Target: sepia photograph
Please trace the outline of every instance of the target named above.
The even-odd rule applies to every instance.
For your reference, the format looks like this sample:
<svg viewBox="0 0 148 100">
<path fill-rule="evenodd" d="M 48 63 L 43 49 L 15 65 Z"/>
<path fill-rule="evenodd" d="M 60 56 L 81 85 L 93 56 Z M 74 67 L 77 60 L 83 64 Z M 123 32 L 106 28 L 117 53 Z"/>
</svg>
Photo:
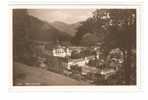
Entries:
<svg viewBox="0 0 148 100">
<path fill-rule="evenodd" d="M 137 52 L 136 48 L 137 44 L 136 40 L 137 34 L 137 9 L 133 8 L 90 8 L 80 9 L 82 8 L 75 9 L 71 8 L 65 9 L 66 8 L 56 9 L 57 8 L 40 9 L 28 8 L 30 9 L 18 8 L 20 9 L 14 8 L 12 11 L 12 52 L 13 56 L 12 57 L 13 61 L 12 68 L 12 82 L 13 86 L 137 86 L 137 63 L 136 59 Z"/>
</svg>

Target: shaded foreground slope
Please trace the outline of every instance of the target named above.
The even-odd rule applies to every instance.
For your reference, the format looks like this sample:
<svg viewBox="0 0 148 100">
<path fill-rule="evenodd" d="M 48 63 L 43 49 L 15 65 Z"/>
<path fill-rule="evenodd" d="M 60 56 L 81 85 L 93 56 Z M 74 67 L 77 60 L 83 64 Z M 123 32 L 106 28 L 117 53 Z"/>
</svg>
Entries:
<svg viewBox="0 0 148 100">
<path fill-rule="evenodd" d="M 43 85 L 87 85 L 87 83 L 85 82 L 81 82 L 59 74 L 45 70 L 40 68 L 32 67 L 19 63 L 14 62 L 13 67 L 13 82 L 14 86 L 23 85 L 30 85 L 34 86 Z"/>
</svg>

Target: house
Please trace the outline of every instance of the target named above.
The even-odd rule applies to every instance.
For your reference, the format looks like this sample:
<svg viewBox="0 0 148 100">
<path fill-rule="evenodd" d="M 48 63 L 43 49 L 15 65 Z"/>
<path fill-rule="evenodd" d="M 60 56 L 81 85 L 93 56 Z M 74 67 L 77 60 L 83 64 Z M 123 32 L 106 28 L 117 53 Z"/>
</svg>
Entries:
<svg viewBox="0 0 148 100">
<path fill-rule="evenodd" d="M 81 66 L 85 66 L 87 62 L 88 64 L 89 60 L 86 58 L 81 58 L 79 59 L 73 59 L 69 61 L 68 60 L 67 67 L 69 70 L 70 68 L 70 66 L 75 65 Z"/>
<path fill-rule="evenodd" d="M 116 73 L 116 70 L 112 69 L 104 69 L 99 73 L 104 76 L 105 80 L 106 79 L 110 76 Z"/>
<path fill-rule="evenodd" d="M 83 67 L 87 65 L 91 59 L 95 59 L 95 56 L 88 56 L 90 57 L 86 57 L 77 59 L 70 59 L 68 60 L 70 61 L 66 62 L 67 66 L 67 69 L 71 69 L 71 66 L 76 65 Z"/>
<path fill-rule="evenodd" d="M 89 73 L 93 73 L 94 74 L 98 72 L 98 69 L 95 67 L 89 66 L 85 66 L 83 67 L 82 68 L 82 75 L 87 75 Z"/>
<path fill-rule="evenodd" d="M 82 51 L 88 49 L 86 47 L 78 46 L 70 46 L 69 48 L 73 51 L 77 51 L 75 52 L 80 53 Z"/>
<path fill-rule="evenodd" d="M 71 50 L 67 47 L 59 45 L 60 46 L 58 46 L 52 49 L 54 50 L 52 50 L 53 56 L 58 57 L 62 57 L 62 58 L 66 57 L 71 56 Z"/>
</svg>

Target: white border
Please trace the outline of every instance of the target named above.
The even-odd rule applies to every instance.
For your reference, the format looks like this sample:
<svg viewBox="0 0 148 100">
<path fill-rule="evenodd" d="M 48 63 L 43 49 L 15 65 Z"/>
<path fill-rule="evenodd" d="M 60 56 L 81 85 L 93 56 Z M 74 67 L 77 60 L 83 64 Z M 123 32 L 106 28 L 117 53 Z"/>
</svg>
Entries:
<svg viewBox="0 0 148 100">
<path fill-rule="evenodd" d="M 9 8 L 9 25 L 10 37 L 9 42 L 10 46 L 10 60 L 9 80 L 9 90 L 12 91 L 120 91 L 124 92 L 131 91 L 141 91 L 142 89 L 141 83 L 142 81 L 141 72 L 142 74 L 141 68 L 142 70 L 141 61 L 141 56 L 138 55 L 141 55 L 141 34 L 142 30 L 141 29 L 142 23 L 143 23 L 141 19 L 142 15 L 142 6 L 141 4 L 137 5 L 131 5 L 126 6 L 121 4 L 122 5 L 99 5 L 95 4 L 91 5 L 87 4 L 83 5 L 78 4 L 80 5 L 51 5 L 47 4 L 49 5 L 10 5 Z M 32 9 L 88 9 L 88 8 L 92 9 L 101 8 L 105 8 L 110 9 L 108 8 L 117 9 L 128 9 L 133 8 L 137 10 L 137 85 L 135 86 L 90 86 L 92 85 L 88 86 L 12 86 L 12 63 L 13 65 L 12 58 L 12 9 L 15 9 L 13 8 L 19 9 L 23 8 Z"/>
</svg>

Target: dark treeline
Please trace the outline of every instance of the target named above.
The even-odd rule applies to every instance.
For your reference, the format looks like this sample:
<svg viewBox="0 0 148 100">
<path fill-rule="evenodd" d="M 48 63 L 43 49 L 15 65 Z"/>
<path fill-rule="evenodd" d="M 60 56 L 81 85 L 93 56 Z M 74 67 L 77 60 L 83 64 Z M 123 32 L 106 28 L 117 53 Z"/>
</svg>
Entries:
<svg viewBox="0 0 148 100">
<path fill-rule="evenodd" d="M 76 36 L 73 38 L 72 43 L 74 43 L 76 45 L 85 45 L 89 46 L 93 45 L 97 45 L 98 41 L 100 43 L 102 48 L 104 48 L 104 54 L 106 54 L 107 55 L 110 50 L 114 48 L 119 48 L 123 51 L 124 55 L 124 79 L 126 80 L 126 84 L 136 84 L 136 73 L 135 75 L 136 67 L 136 57 L 135 55 L 137 54 L 133 54 L 132 50 L 136 50 L 136 10 L 134 9 L 99 9 L 93 12 L 93 17 L 88 18 L 87 20 L 81 23 L 82 24 L 78 29 Z"/>
</svg>

